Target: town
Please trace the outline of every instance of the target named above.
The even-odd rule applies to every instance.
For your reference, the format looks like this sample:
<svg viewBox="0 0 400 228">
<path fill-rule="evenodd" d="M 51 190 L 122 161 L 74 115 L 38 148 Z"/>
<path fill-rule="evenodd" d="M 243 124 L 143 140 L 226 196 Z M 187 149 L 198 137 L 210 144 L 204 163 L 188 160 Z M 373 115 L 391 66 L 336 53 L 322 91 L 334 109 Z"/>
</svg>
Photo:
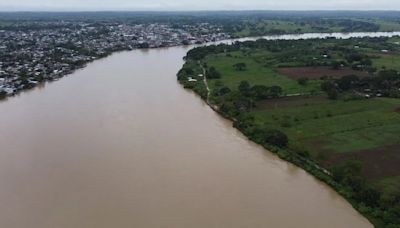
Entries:
<svg viewBox="0 0 400 228">
<path fill-rule="evenodd" d="M 224 33 L 220 26 L 204 23 L 174 25 L 166 23 L 155 23 L 137 24 L 113 22 L 59 21 L 35 21 L 27 25 L 23 23 L 16 23 L 9 26 L 1 27 L 0 34 L 0 98 L 15 94 L 22 90 L 32 88 L 41 82 L 57 80 L 61 77 L 71 73 L 75 70 L 83 67 L 89 62 L 107 56 L 113 52 L 141 48 L 153 48 L 195 44 L 221 40 L 231 38 L 228 34 Z"/>
</svg>

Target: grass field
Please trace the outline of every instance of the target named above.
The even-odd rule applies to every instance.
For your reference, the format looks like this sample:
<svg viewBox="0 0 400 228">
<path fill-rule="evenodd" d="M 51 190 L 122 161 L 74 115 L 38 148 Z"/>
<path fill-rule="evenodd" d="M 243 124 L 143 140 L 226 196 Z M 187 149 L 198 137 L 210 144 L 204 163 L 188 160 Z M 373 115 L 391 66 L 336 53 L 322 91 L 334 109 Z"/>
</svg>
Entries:
<svg viewBox="0 0 400 228">
<path fill-rule="evenodd" d="M 334 181 L 340 185 L 334 188 L 345 195 L 357 209 L 369 217 L 378 218 L 379 222 L 373 220 L 375 225 L 386 228 L 389 223 L 400 223 L 400 208 L 395 207 L 400 198 L 400 100 L 396 94 L 400 86 L 400 79 L 393 79 L 398 73 L 382 69 L 400 70 L 400 37 L 394 37 L 389 39 L 373 40 L 365 39 L 343 40 L 323 40 L 284 42 L 271 41 L 266 43 L 238 44 L 232 48 L 210 49 L 207 55 L 202 56 L 200 62 L 208 69 L 215 68 L 220 75 L 208 80 L 211 91 L 210 101 L 223 115 L 233 120 L 237 128 L 254 141 L 273 151 L 280 145 L 270 143 L 267 138 L 270 131 L 283 135 L 289 139 L 282 150 L 275 151 L 280 156 L 306 169 L 309 164 L 316 164 L 329 170 Z M 277 96 L 259 96 L 260 85 L 265 85 L 264 89 L 273 89 L 267 87 L 278 86 L 282 88 L 283 93 Z M 202 81 L 192 82 L 184 80 L 183 84 L 188 85 L 204 97 Z M 185 67 L 193 68 L 196 75 L 200 71 L 196 58 L 186 61 Z M 343 78 L 343 76 L 358 75 L 356 83 L 350 82 L 350 90 L 339 86 L 353 76 Z M 336 97 L 331 97 L 328 92 L 326 82 L 338 89 Z M 384 86 L 368 83 L 381 81 L 379 77 L 387 76 L 388 72 L 392 72 L 391 78 L 383 80 Z M 251 86 L 237 88 L 242 81 L 247 81 Z M 379 195 L 379 199 L 371 197 L 370 190 Z M 360 169 L 352 167 L 352 162 L 359 165 Z M 246 66 L 240 69 L 236 65 L 240 63 Z M 330 184 L 332 179 L 325 182 Z"/>
<path fill-rule="evenodd" d="M 322 66 L 320 67 L 281 67 L 277 69 L 277 73 L 278 72 L 289 77 L 293 79 L 298 79 L 304 77 L 308 78 L 309 79 L 318 79 L 322 76 L 326 76 L 336 78 L 340 78 L 347 75 L 356 75 L 360 77 L 365 77 L 369 75 L 368 72 L 363 71 L 359 71 L 353 70 L 349 67 L 340 69 L 341 70 L 336 70 L 331 67 Z"/>
<path fill-rule="evenodd" d="M 385 198 L 392 197 L 390 196 L 397 192 L 398 192 L 400 188 L 400 175 L 396 176 L 394 176 L 385 178 L 375 183 L 376 187 L 380 189 L 381 189 L 381 191 L 385 193 L 382 197 Z"/>
<path fill-rule="evenodd" d="M 400 55 L 396 54 L 381 54 L 380 53 L 379 58 L 374 59 L 373 64 L 373 66 L 377 68 L 378 69 L 386 68 L 387 69 L 391 69 L 400 70 Z"/>
<path fill-rule="evenodd" d="M 304 143 L 307 148 L 311 151 L 316 151 L 323 149 L 340 153 L 358 150 L 376 148 L 382 145 L 389 145 L 400 141 L 400 115 L 396 110 L 400 105 L 400 99 L 376 98 L 376 99 L 349 101 L 327 101 L 315 104 L 310 104 L 292 105 L 287 107 L 252 111 L 258 125 L 263 127 L 272 126 L 286 132 L 293 141 Z M 324 145 L 319 147 L 314 147 L 316 141 Z"/>
<path fill-rule="evenodd" d="M 381 98 L 354 100 L 349 101 L 341 100 L 330 100 L 320 95 L 315 96 L 299 96 L 259 101 L 257 107 L 249 113 L 254 119 L 256 126 L 263 128 L 272 128 L 282 130 L 291 140 L 291 146 L 305 148 L 317 160 L 328 157 L 329 153 L 340 154 L 366 150 L 371 150 L 398 143 L 400 142 L 400 99 Z M 235 91 L 241 81 L 246 80 L 252 85 L 281 86 L 285 94 L 300 94 L 321 93 L 321 76 L 329 75 L 339 78 L 345 75 L 354 74 L 367 77 L 367 72 L 353 70 L 349 68 L 342 70 L 334 70 L 328 67 L 302 67 L 280 68 L 281 63 L 275 60 L 276 54 L 263 50 L 245 50 L 226 53 L 208 55 L 203 61 L 209 66 L 215 67 L 223 76 L 219 79 L 210 80 L 211 90 L 217 85 L 224 85 Z M 372 60 L 375 67 L 380 68 L 384 66 L 388 69 L 399 69 L 400 55 L 390 54 L 381 54 L 376 50 L 367 49 L 364 53 L 376 56 Z M 306 76 L 310 79 L 306 85 L 300 85 L 296 79 Z M 246 69 L 239 71 L 232 66 L 237 63 L 246 63 Z M 398 42 L 393 37 L 390 42 Z M 335 53 L 338 59 L 341 53 Z M 300 63 L 292 62 L 294 66 Z"/>
<path fill-rule="evenodd" d="M 215 80 L 221 82 L 232 90 L 236 90 L 241 81 L 246 80 L 252 85 L 281 86 L 285 94 L 309 93 L 313 91 L 320 91 L 320 80 L 312 80 L 306 85 L 300 86 L 297 81 L 290 78 L 284 75 L 277 73 L 271 65 L 265 65 L 264 63 L 257 61 L 258 56 L 256 53 L 253 57 L 244 56 L 240 53 L 231 53 L 231 57 L 221 54 L 208 56 L 205 61 L 208 66 L 214 66 L 218 71 L 222 72 L 223 76 L 221 79 Z M 233 68 L 232 65 L 243 61 L 247 66 L 247 70 L 243 71 L 238 71 Z M 213 82 L 209 85 L 213 88 Z"/>
<path fill-rule="evenodd" d="M 312 96 L 307 98 L 301 96 L 262 101 L 251 113 L 255 118 L 255 123 L 261 127 L 272 127 L 283 131 L 297 144 L 301 144 L 316 156 L 319 151 L 328 151 L 336 153 L 346 153 L 354 151 L 371 149 L 400 142 L 400 113 L 396 110 L 400 109 L 400 100 L 387 98 L 364 99 L 350 101 L 321 99 L 321 96 Z M 252 85 L 279 86 L 283 88 L 283 96 L 290 94 L 314 94 L 321 93 L 321 86 L 322 80 L 318 79 L 323 76 L 330 75 L 337 77 L 352 74 L 368 76 L 366 71 L 356 71 L 349 68 L 342 70 L 333 70 L 329 67 L 302 67 L 280 68 L 281 63 L 275 59 L 277 54 L 258 49 L 207 55 L 204 61 L 208 67 L 213 66 L 221 73 L 222 78 L 210 80 L 210 86 L 213 90 L 217 84 L 229 87 L 233 91 L 238 90 L 238 86 L 241 81 L 247 81 Z M 377 56 L 378 50 L 370 50 L 366 53 L 374 54 L 373 65 L 380 69 L 384 66 L 388 69 L 400 69 L 400 55 L 392 54 L 381 54 Z M 310 79 L 306 85 L 300 85 L 296 79 L 306 76 Z M 237 70 L 232 66 L 237 63 L 246 63 L 246 70 Z M 397 42 L 397 38 L 392 38 L 389 42 Z M 341 53 L 333 53 L 338 57 Z M 287 59 L 290 63 L 293 60 Z M 331 45 L 327 42 L 326 46 Z"/>
</svg>

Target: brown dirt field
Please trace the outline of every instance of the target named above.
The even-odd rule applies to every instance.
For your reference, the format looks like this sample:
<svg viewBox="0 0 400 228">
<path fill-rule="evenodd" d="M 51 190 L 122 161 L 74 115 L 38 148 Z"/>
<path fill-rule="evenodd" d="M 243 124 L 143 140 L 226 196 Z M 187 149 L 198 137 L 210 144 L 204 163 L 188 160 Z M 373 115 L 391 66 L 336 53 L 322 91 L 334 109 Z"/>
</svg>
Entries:
<svg viewBox="0 0 400 228">
<path fill-rule="evenodd" d="M 295 96 L 270 99 L 263 100 L 256 103 L 256 109 L 258 110 L 269 109 L 286 107 L 291 106 L 298 106 L 310 104 L 314 104 L 323 103 L 327 101 L 328 99 L 324 96 L 312 96 L 305 95 L 303 96 Z"/>
<path fill-rule="evenodd" d="M 337 164 L 350 158 L 361 160 L 363 163 L 363 169 L 362 173 L 366 178 L 371 179 L 377 179 L 386 177 L 391 176 L 396 176 L 400 175 L 400 144 L 395 144 L 397 145 L 385 146 L 374 149 L 362 150 L 349 153 L 331 153 L 323 152 L 326 156 L 326 160 L 324 165 L 328 165 Z"/>
<path fill-rule="evenodd" d="M 366 77 L 370 75 L 366 72 L 361 71 L 357 71 L 347 67 L 346 68 L 342 68 L 338 70 L 332 69 L 331 67 L 327 67 L 323 66 L 324 67 L 287 67 L 277 68 L 276 71 L 287 76 L 293 79 L 297 79 L 305 77 L 309 79 L 319 79 L 324 76 L 330 76 L 335 78 L 339 78 L 348 75 L 352 75 L 350 74 L 356 75 L 360 77 Z"/>
</svg>

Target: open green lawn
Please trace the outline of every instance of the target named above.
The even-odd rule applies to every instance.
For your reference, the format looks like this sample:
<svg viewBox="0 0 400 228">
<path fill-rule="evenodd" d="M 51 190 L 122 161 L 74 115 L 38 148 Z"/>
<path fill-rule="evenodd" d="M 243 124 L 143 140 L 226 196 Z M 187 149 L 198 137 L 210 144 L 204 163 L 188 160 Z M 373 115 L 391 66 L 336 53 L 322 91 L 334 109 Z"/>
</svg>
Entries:
<svg viewBox="0 0 400 228">
<path fill-rule="evenodd" d="M 360 150 L 373 149 L 378 148 L 384 145 L 388 145 L 398 143 L 400 139 L 400 123 L 382 123 L 382 125 L 372 126 L 374 127 L 364 126 L 364 128 L 350 130 L 345 132 L 340 132 L 332 134 L 328 137 L 330 138 L 326 140 L 326 144 L 321 148 L 325 149 L 340 152 L 350 152 Z"/>
<path fill-rule="evenodd" d="M 384 199 L 391 196 L 400 191 L 400 176 L 395 176 L 391 177 L 388 177 L 380 180 L 375 183 L 376 187 L 382 190 L 384 193 L 382 196 Z"/>
<path fill-rule="evenodd" d="M 380 57 L 378 58 L 373 59 L 373 66 L 377 68 L 377 69 L 381 69 L 384 67 L 387 69 L 391 69 L 400 70 L 400 55 L 387 55 L 383 54 L 378 56 Z"/>
<path fill-rule="evenodd" d="M 214 66 L 220 73 L 221 71 L 222 78 L 217 80 L 221 82 L 226 86 L 227 86 L 232 90 L 236 90 L 241 81 L 246 80 L 252 85 L 281 86 L 285 94 L 309 93 L 313 91 L 320 91 L 320 80 L 310 80 L 306 86 L 299 85 L 297 81 L 275 72 L 272 65 L 267 65 L 261 61 L 256 61 L 265 55 L 259 53 L 253 54 L 251 58 L 243 55 L 244 54 L 239 52 L 237 53 L 231 53 L 231 58 L 225 54 L 213 55 L 208 56 L 205 61 L 208 66 Z M 240 62 L 247 64 L 247 69 L 243 71 L 236 70 L 231 66 Z M 210 85 L 212 89 L 215 83 L 211 82 L 216 80 L 211 80 Z"/>
<path fill-rule="evenodd" d="M 400 113 L 394 111 L 400 107 L 400 99 L 378 98 L 375 99 L 348 101 L 328 101 L 321 103 L 262 110 L 257 110 L 252 112 L 256 120 L 257 125 L 264 127 L 272 127 L 277 128 L 287 133 L 289 137 L 298 142 L 304 142 L 308 146 L 310 150 L 315 150 L 310 142 L 323 142 L 323 148 L 338 152 L 350 152 L 356 150 L 369 149 L 385 145 L 389 145 L 400 141 Z"/>
</svg>

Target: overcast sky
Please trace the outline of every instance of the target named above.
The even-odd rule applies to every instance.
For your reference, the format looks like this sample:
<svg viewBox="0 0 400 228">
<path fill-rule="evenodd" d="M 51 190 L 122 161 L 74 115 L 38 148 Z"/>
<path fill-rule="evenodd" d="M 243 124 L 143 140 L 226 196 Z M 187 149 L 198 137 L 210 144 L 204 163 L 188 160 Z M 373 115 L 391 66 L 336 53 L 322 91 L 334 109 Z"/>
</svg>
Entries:
<svg viewBox="0 0 400 228">
<path fill-rule="evenodd" d="M 256 10 L 346 10 L 400 10 L 400 0 L 0 0 L 0 11 L 17 10 L 61 10 L 65 11 L 72 10 Z"/>
</svg>

